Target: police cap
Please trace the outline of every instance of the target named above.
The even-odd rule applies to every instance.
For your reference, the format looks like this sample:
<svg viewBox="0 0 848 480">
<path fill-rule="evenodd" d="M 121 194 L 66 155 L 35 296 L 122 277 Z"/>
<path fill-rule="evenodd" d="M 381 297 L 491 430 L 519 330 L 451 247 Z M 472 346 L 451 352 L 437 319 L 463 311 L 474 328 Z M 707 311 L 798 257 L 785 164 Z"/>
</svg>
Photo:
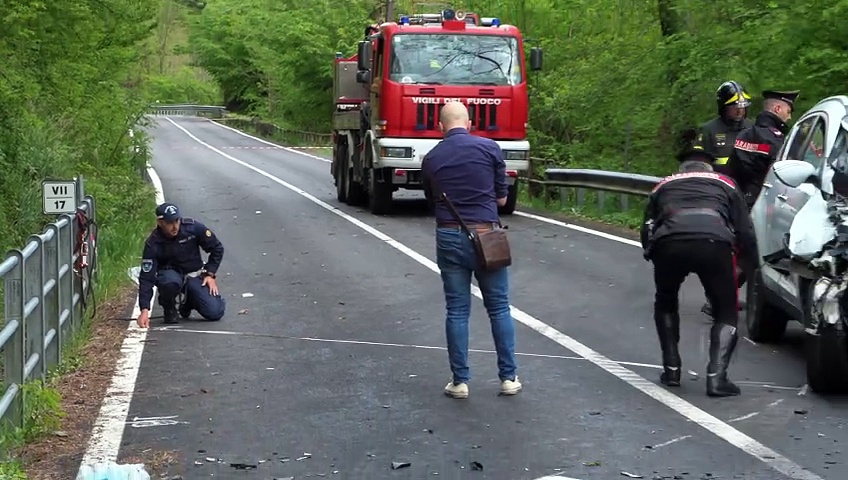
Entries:
<svg viewBox="0 0 848 480">
<path fill-rule="evenodd" d="M 718 159 L 714 155 L 696 144 L 696 139 L 698 135 L 698 130 L 694 128 L 690 128 L 683 131 L 680 138 L 680 142 L 683 146 L 677 155 L 677 160 L 681 162 L 689 160 L 696 160 L 706 162 L 712 164 Z"/>
<path fill-rule="evenodd" d="M 701 161 L 706 163 L 713 164 L 717 159 L 715 155 L 699 147 L 689 146 L 678 153 L 677 158 L 678 162 L 683 162 L 689 160 Z"/>
<path fill-rule="evenodd" d="M 784 91 L 766 90 L 762 92 L 763 99 L 774 99 L 779 100 L 785 102 L 790 105 L 790 107 L 794 108 L 794 103 L 800 93 L 798 90 L 794 91 Z"/>
<path fill-rule="evenodd" d="M 181 218 L 179 209 L 174 203 L 166 202 L 159 205 L 156 209 L 156 213 L 157 219 L 161 219 L 167 222 L 171 222 L 180 218 Z"/>
</svg>

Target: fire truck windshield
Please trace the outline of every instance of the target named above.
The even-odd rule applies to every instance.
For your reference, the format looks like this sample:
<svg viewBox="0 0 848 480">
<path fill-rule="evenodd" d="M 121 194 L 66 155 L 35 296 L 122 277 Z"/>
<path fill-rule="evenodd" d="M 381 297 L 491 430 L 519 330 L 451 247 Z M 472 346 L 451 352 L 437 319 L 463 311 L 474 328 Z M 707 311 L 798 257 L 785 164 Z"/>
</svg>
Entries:
<svg viewBox="0 0 848 480">
<path fill-rule="evenodd" d="M 392 39 L 392 47 L 389 79 L 396 82 L 415 84 L 464 85 L 517 85 L 522 79 L 520 52 L 517 39 L 513 37 L 479 34 L 397 34 Z"/>
</svg>

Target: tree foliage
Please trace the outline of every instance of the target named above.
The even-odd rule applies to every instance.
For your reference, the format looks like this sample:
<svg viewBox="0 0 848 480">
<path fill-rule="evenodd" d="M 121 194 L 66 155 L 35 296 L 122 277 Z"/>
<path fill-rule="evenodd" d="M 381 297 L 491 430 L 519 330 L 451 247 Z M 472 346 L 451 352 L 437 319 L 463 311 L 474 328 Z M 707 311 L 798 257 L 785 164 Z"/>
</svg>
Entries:
<svg viewBox="0 0 848 480">
<path fill-rule="evenodd" d="M 127 132 L 143 109 L 143 103 L 132 87 L 133 73 L 144 54 L 138 46 L 151 35 L 159 0 L 66 0 L 58 3 L 33 0 L 7 0 L 0 5 L 0 54 L 5 59 L 0 74 L 0 186 L 4 194 L 0 200 L 0 236 L 5 247 L 19 246 L 25 236 L 41 229 L 46 219 L 41 216 L 41 180 L 50 177 L 67 179 L 80 174 L 89 178 L 91 193 L 101 195 L 101 211 L 109 218 L 132 208 L 139 179 L 130 151 Z M 106 195 L 107 190 L 119 194 Z"/>
<path fill-rule="evenodd" d="M 545 48 L 545 71 L 531 77 L 531 138 L 535 155 L 555 157 L 562 164 L 663 173 L 673 167 L 672 154 L 679 130 L 709 120 L 715 113 L 714 90 L 726 79 L 737 79 L 757 96 L 762 89 L 801 89 L 800 112 L 825 96 L 840 94 L 848 68 L 848 41 L 839 26 L 848 8 L 848 0 L 812 0 L 805 2 L 766 0 L 456 0 L 451 7 L 498 17 L 523 29 L 526 45 Z M 330 68 L 335 51 L 351 56 L 365 26 L 382 13 L 376 0 L 294 2 L 290 0 L 209 0 L 201 14 L 193 18 L 189 42 L 200 66 L 205 67 L 221 87 L 226 104 L 232 109 L 250 111 L 297 129 L 330 130 L 332 77 Z M 394 13 L 411 12 L 419 2 L 396 0 Z"/>
</svg>

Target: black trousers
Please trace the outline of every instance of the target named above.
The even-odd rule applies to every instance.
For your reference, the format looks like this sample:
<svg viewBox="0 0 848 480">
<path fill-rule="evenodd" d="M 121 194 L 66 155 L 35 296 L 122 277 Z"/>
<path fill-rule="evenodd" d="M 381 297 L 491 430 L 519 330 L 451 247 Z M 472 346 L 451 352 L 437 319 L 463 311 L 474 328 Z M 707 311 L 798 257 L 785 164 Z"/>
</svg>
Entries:
<svg viewBox="0 0 848 480">
<path fill-rule="evenodd" d="M 668 239 L 655 246 L 652 255 L 654 267 L 654 280 L 656 289 L 654 310 L 656 315 L 677 315 L 679 308 L 679 291 L 683 282 L 690 273 L 695 273 L 699 278 L 709 302 L 712 306 L 714 321 L 736 327 L 738 322 L 738 301 L 736 256 L 730 244 L 709 240 L 680 240 Z"/>
</svg>

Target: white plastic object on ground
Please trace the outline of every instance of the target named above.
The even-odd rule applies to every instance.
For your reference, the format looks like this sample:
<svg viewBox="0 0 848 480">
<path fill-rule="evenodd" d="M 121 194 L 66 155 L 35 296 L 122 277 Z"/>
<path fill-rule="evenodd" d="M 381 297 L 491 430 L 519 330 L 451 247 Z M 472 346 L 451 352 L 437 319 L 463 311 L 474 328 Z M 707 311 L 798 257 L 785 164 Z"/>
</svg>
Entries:
<svg viewBox="0 0 848 480">
<path fill-rule="evenodd" d="M 151 476 L 147 473 L 143 464 L 135 464 L 119 465 L 112 461 L 107 463 L 100 463 L 93 465 L 85 465 L 81 467 L 75 480 L 150 480 Z"/>
</svg>

